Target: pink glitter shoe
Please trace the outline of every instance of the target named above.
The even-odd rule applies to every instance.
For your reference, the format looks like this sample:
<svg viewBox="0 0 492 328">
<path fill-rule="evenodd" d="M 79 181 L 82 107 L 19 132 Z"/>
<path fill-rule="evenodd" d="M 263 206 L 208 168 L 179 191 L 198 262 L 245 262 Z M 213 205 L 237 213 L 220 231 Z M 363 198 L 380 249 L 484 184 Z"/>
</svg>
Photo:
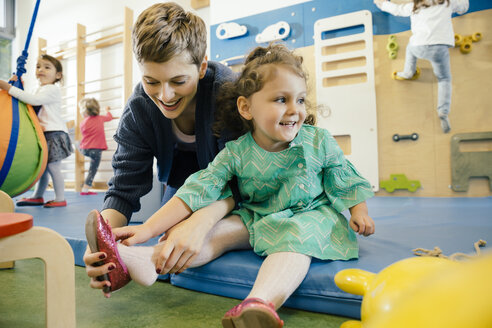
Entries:
<svg viewBox="0 0 492 328">
<path fill-rule="evenodd" d="M 102 289 L 106 293 L 113 292 L 125 286 L 131 279 L 128 270 L 126 266 L 120 257 L 115 239 L 110 227 L 97 210 L 93 210 L 89 214 L 86 220 L 85 231 L 87 241 L 92 252 L 104 252 L 108 255 L 105 263 L 113 262 L 116 266 L 116 268 L 107 274 L 97 278 L 100 281 L 108 280 L 111 284 L 110 288 L 106 286 Z M 101 261 L 99 265 L 103 264 Z"/>
<path fill-rule="evenodd" d="M 222 319 L 222 326 L 225 328 L 249 328 L 247 327 L 256 328 L 283 328 L 284 322 L 279 317 L 272 303 L 268 303 L 258 298 L 248 298 L 227 312 Z"/>
</svg>

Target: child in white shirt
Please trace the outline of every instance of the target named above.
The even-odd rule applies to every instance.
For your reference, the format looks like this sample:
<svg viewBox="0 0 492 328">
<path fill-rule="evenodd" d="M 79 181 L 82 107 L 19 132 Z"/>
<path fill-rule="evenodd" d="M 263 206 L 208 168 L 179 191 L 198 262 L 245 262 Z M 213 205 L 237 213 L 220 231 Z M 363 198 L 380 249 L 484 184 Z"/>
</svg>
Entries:
<svg viewBox="0 0 492 328">
<path fill-rule="evenodd" d="M 24 198 L 16 204 L 19 206 L 33 206 L 42 205 L 47 208 L 56 207 L 63 207 L 67 205 L 64 195 L 64 179 L 61 169 L 61 160 L 69 156 L 72 151 L 71 143 L 66 125 L 61 116 L 61 107 L 62 97 L 60 89 L 56 83 L 62 80 L 62 64 L 55 58 L 48 55 L 41 55 L 36 66 L 36 76 L 40 84 L 39 89 L 33 94 L 11 85 L 5 81 L 0 81 L 0 88 L 8 91 L 11 96 L 16 98 L 25 103 L 41 107 L 38 113 L 38 118 L 45 135 L 48 147 L 48 163 L 45 171 L 37 184 L 33 195 L 29 198 Z M 43 195 L 48 185 L 49 180 L 49 176 L 51 176 L 55 193 L 55 199 L 45 203 Z M 14 76 L 14 80 L 18 77 Z"/>
<path fill-rule="evenodd" d="M 451 18 L 453 13 L 463 14 L 468 10 L 469 4 L 468 0 L 417 0 L 403 4 L 396 4 L 386 0 L 374 0 L 375 4 L 382 10 L 396 16 L 410 17 L 412 34 L 406 49 L 406 58 L 404 71 L 392 74 L 394 79 L 401 80 L 412 80 L 418 78 L 420 71 L 416 66 L 417 58 L 425 59 L 430 61 L 438 81 L 438 99 L 437 110 L 443 132 L 448 133 L 451 129 L 448 116 L 450 111 L 452 87 L 449 53 L 448 47 L 454 47 L 454 33 Z"/>
</svg>

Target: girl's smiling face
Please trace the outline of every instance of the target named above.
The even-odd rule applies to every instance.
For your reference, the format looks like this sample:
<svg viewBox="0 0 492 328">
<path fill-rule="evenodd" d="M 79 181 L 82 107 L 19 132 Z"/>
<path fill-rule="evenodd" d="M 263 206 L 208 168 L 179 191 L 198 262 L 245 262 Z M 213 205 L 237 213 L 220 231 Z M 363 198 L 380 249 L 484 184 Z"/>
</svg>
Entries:
<svg viewBox="0 0 492 328">
<path fill-rule="evenodd" d="M 237 105 L 241 116 L 248 120 L 253 120 L 254 128 L 252 134 L 254 139 L 259 146 L 267 151 L 274 152 L 280 151 L 287 148 L 289 143 L 295 138 L 301 127 L 306 117 L 305 99 L 306 97 L 306 81 L 292 70 L 285 66 L 279 65 L 274 65 L 271 69 L 265 82 L 262 89 L 254 93 L 248 98 L 242 96 L 238 98 Z"/>
<path fill-rule="evenodd" d="M 55 66 L 49 60 L 43 59 L 39 59 L 36 66 L 36 77 L 41 85 L 53 84 L 62 77 L 62 74 L 56 70 Z"/>
<path fill-rule="evenodd" d="M 195 64 L 191 63 L 191 58 L 188 53 L 184 53 L 180 56 L 176 56 L 166 62 L 161 63 L 153 62 L 145 62 L 140 64 L 142 75 L 143 88 L 146 94 L 150 97 L 166 118 L 171 119 L 177 119 L 184 111 L 188 114 L 193 114 L 195 106 L 195 97 L 199 79 L 204 77 L 207 67 L 207 63 L 205 58 L 199 69 Z"/>
</svg>

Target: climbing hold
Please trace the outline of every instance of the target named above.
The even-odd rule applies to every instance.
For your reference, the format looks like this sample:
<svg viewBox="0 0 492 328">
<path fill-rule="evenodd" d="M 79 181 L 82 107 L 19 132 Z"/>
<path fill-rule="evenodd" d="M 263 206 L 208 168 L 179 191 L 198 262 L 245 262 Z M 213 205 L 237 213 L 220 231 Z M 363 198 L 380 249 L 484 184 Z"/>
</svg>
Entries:
<svg viewBox="0 0 492 328">
<path fill-rule="evenodd" d="M 404 135 L 394 134 L 392 138 L 393 140 L 393 141 L 397 142 L 401 140 L 411 140 L 416 141 L 418 138 L 419 137 L 417 133 L 413 133 L 410 135 Z"/>
<path fill-rule="evenodd" d="M 472 46 L 471 42 L 465 42 L 465 41 L 460 45 L 460 49 L 461 53 L 466 54 L 467 54 L 472 50 Z"/>
<path fill-rule="evenodd" d="M 482 34 L 479 32 L 474 33 L 471 37 L 472 37 L 472 41 L 475 42 L 477 42 L 481 40 L 482 38 Z"/>
<path fill-rule="evenodd" d="M 455 47 L 457 47 L 461 45 L 463 41 L 463 36 L 462 36 L 459 34 L 455 34 Z"/>
</svg>

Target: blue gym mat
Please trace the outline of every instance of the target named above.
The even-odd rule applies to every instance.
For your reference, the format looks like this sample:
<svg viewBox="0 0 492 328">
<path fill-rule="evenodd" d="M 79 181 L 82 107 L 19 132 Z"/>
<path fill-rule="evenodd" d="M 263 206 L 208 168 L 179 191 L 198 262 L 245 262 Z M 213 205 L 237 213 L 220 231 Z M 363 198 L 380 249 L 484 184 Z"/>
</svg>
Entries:
<svg viewBox="0 0 492 328">
<path fill-rule="evenodd" d="M 338 271 L 348 268 L 358 268 L 373 272 L 378 272 L 387 266 L 399 260 L 414 256 L 412 250 L 416 248 L 432 249 L 436 246 L 440 247 L 445 255 L 450 255 L 456 252 L 475 253 L 473 244 L 481 238 L 492 244 L 492 197 L 476 198 L 428 198 L 394 197 L 375 197 L 368 200 L 369 213 L 376 223 L 376 233 L 368 238 L 360 237 L 360 251 L 358 260 L 342 261 L 313 261 L 308 275 L 296 292 L 290 297 L 285 306 L 307 310 L 356 318 L 360 318 L 360 308 L 362 297 L 346 293 L 338 289 L 334 283 L 333 277 Z M 247 295 L 253 284 L 263 259 L 250 251 L 237 251 L 228 253 L 208 264 L 198 268 L 189 269 L 178 275 L 171 275 L 170 282 L 174 285 L 203 292 L 241 299 Z M 16 207 L 16 212 L 33 214 L 35 225 L 48 227 L 58 232 L 68 240 L 74 251 L 76 265 L 84 266 L 82 259 L 86 246 L 84 230 L 85 218 L 89 211 L 102 205 L 104 194 L 89 196 L 82 196 L 74 192 L 66 192 L 68 206 L 64 208 Z M 492 247 L 486 246 L 482 250 L 487 253 Z M 48 191 L 45 199 L 51 199 Z M 166 279 L 168 275 L 163 275 L 160 279 Z M 148 244 L 156 243 L 152 239 Z"/>
</svg>

